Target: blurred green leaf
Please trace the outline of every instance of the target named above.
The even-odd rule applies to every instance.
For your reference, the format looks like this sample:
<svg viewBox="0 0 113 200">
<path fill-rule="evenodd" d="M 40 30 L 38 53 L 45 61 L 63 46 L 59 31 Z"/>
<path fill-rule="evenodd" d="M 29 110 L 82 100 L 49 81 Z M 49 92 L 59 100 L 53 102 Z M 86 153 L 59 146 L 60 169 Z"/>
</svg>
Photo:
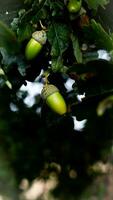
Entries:
<svg viewBox="0 0 113 200">
<path fill-rule="evenodd" d="M 19 51 L 19 44 L 17 39 L 14 33 L 7 25 L 0 21 L 0 47 L 4 48 L 5 49 L 9 52 L 11 53 L 9 54 L 16 53 Z"/>
<path fill-rule="evenodd" d="M 34 0 L 24 0 L 24 4 L 31 4 L 33 1 Z"/>
<path fill-rule="evenodd" d="M 111 108 L 113 105 L 113 95 L 109 96 L 108 97 L 104 99 L 100 102 L 99 103 L 97 107 L 97 115 L 101 117 L 105 112 L 106 110 Z"/>
<path fill-rule="evenodd" d="M 11 84 L 8 80 L 7 77 L 4 72 L 2 68 L 0 68 L 0 87 L 2 87 L 6 84 L 8 87 L 8 88 L 12 89 L 12 85 Z"/>
<path fill-rule="evenodd" d="M 89 7 L 89 8 L 93 9 L 97 9 L 99 6 L 103 7 L 107 5 L 110 1 L 111 0 L 85 0 L 87 3 Z"/>
</svg>

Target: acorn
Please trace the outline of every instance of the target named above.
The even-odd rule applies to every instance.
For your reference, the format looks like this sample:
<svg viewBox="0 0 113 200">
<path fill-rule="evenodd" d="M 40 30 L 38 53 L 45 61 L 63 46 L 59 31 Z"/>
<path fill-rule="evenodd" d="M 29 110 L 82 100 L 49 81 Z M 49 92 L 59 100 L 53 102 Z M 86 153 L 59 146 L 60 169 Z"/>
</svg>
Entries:
<svg viewBox="0 0 113 200">
<path fill-rule="evenodd" d="M 52 110 L 58 114 L 61 115 L 65 114 L 67 111 L 67 107 L 65 101 L 63 97 L 60 93 L 58 88 L 55 86 L 51 84 L 48 84 L 44 86 L 41 93 L 42 98 L 46 101 L 46 103 L 51 109 Z"/>
<path fill-rule="evenodd" d="M 27 60 L 31 60 L 35 58 L 40 52 L 43 46 L 46 42 L 47 38 L 46 32 L 43 30 L 39 31 L 35 31 L 32 35 L 32 37 L 27 44 L 25 50 L 25 56 Z"/>
<path fill-rule="evenodd" d="M 82 4 L 82 0 L 69 0 L 67 6 L 68 11 L 71 13 L 77 13 L 80 9 Z"/>
</svg>

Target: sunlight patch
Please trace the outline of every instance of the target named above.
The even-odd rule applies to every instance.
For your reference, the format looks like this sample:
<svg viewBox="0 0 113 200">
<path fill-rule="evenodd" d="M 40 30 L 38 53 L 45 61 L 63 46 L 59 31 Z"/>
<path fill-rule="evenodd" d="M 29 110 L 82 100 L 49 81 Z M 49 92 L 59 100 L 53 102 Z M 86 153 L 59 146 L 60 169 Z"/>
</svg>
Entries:
<svg viewBox="0 0 113 200">
<path fill-rule="evenodd" d="M 68 78 L 65 84 L 64 84 L 68 92 L 72 91 L 73 90 L 72 86 L 75 82 L 76 81 L 70 78 Z"/>
<path fill-rule="evenodd" d="M 23 91 L 28 93 L 27 97 L 24 99 L 24 103 L 29 107 L 32 107 L 35 102 L 35 96 L 39 95 L 39 93 L 40 95 L 43 87 L 43 84 L 41 83 L 34 82 L 34 83 L 27 81 L 26 80 L 27 84 L 26 86 L 22 85 L 21 89 L 20 87 L 20 92 Z"/>
<path fill-rule="evenodd" d="M 78 131 L 82 131 L 84 128 L 87 121 L 87 119 L 86 119 L 79 121 L 77 120 L 75 116 L 72 116 L 74 123 L 74 130 Z"/>
</svg>

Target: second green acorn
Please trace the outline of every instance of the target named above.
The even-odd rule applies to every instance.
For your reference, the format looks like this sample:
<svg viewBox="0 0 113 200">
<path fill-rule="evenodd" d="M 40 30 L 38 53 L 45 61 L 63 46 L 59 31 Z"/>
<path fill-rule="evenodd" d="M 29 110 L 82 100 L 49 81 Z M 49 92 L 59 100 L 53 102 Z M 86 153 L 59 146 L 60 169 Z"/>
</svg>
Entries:
<svg viewBox="0 0 113 200">
<path fill-rule="evenodd" d="M 62 95 L 60 94 L 59 90 L 56 86 L 51 84 L 48 84 L 44 86 L 42 90 L 42 94 L 41 92 L 42 97 L 46 102 L 46 103 L 51 109 L 52 110 L 58 114 L 61 115 L 65 114 L 67 111 L 67 107 L 64 99 Z"/>
</svg>

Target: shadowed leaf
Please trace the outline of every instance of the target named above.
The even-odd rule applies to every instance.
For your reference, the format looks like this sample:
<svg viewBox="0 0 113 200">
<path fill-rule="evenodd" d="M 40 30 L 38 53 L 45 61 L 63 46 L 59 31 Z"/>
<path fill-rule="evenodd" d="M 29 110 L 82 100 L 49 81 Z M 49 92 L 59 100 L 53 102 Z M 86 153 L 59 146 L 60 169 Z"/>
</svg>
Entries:
<svg viewBox="0 0 113 200">
<path fill-rule="evenodd" d="M 8 52 L 13 53 L 17 53 L 19 50 L 19 44 L 15 35 L 13 31 L 5 24 L 1 21 L 0 22 L 0 47 L 1 47 L 7 50 Z"/>
</svg>

